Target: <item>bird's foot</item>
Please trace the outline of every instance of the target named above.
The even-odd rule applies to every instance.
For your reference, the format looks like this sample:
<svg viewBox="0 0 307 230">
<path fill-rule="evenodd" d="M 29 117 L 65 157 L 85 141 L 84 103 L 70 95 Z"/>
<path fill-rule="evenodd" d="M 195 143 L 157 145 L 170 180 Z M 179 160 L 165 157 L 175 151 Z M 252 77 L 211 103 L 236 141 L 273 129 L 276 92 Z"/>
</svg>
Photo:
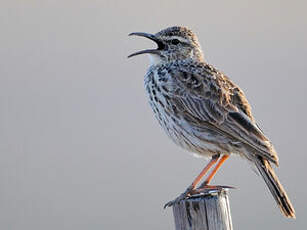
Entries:
<svg viewBox="0 0 307 230">
<path fill-rule="evenodd" d="M 186 191 L 181 194 L 176 198 L 174 200 L 170 201 L 164 205 L 164 209 L 168 207 L 170 207 L 179 202 L 190 197 L 191 197 L 192 194 L 194 189 L 192 186 L 189 186 L 186 190 Z"/>
<path fill-rule="evenodd" d="M 186 189 L 186 191 L 181 194 L 176 198 L 174 200 L 170 201 L 164 205 L 164 209 L 168 207 L 170 207 L 177 203 L 178 203 L 183 200 L 193 197 L 196 197 L 213 193 L 220 192 L 224 189 L 235 189 L 235 187 L 228 186 L 214 185 L 209 185 L 205 184 L 207 185 L 201 185 L 201 186 L 197 188 L 192 188 L 194 187 L 190 186 Z"/>
<path fill-rule="evenodd" d="M 203 185 L 199 187 L 198 188 L 193 190 L 193 194 L 191 195 L 200 194 L 208 194 L 221 191 L 221 190 L 226 189 L 235 189 L 235 187 L 229 186 L 214 185 L 210 185 L 206 184 L 207 185 Z"/>
</svg>

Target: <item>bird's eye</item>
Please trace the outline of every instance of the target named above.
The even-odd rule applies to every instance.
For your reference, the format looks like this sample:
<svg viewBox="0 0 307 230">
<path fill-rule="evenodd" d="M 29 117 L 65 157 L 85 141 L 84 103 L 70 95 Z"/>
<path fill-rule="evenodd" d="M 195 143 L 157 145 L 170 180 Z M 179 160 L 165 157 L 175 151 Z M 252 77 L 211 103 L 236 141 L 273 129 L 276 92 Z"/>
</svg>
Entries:
<svg viewBox="0 0 307 230">
<path fill-rule="evenodd" d="M 174 45 L 176 45 L 180 43 L 181 42 L 177 39 L 173 39 L 172 41 L 171 39 L 171 43 Z"/>
</svg>

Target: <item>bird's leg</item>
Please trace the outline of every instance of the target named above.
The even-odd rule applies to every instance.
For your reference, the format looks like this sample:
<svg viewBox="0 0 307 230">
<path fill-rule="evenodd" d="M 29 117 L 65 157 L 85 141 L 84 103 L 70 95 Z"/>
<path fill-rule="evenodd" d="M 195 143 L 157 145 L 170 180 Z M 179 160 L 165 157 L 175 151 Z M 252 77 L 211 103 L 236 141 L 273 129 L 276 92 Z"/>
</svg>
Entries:
<svg viewBox="0 0 307 230">
<path fill-rule="evenodd" d="M 217 154 L 213 156 L 212 156 L 211 160 L 209 162 L 196 178 L 195 178 L 190 187 L 192 187 L 192 189 L 194 189 L 203 177 L 210 169 L 218 160 L 220 156 L 221 155 Z"/>
<path fill-rule="evenodd" d="M 185 192 L 184 192 L 179 196 L 175 199 L 171 201 L 170 201 L 164 205 L 164 208 L 169 207 L 170 207 L 176 203 L 184 199 L 189 196 L 191 192 L 195 189 L 197 185 L 202 178 L 209 170 L 218 160 L 220 156 L 220 154 L 213 155 L 210 161 L 201 172 L 194 180 L 191 185 L 187 188 Z"/>
<path fill-rule="evenodd" d="M 229 157 L 229 155 L 223 155 L 218 162 L 215 167 L 212 171 L 208 176 L 204 182 L 199 186 L 197 190 L 202 190 L 208 188 L 214 188 L 214 186 L 208 186 L 209 183 L 216 173 L 221 166 Z"/>
</svg>

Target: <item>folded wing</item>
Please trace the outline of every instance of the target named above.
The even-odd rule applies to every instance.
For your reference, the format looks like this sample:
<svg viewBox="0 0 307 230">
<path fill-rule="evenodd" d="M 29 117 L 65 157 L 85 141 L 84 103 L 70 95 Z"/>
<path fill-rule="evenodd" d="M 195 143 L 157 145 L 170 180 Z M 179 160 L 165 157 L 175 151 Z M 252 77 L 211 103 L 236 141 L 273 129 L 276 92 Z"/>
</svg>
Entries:
<svg viewBox="0 0 307 230">
<path fill-rule="evenodd" d="M 201 70 L 197 73 L 185 68 L 177 68 L 177 70 L 172 72 L 173 88 L 168 94 L 178 105 L 178 102 L 188 116 L 194 118 L 190 121 L 199 126 L 208 126 L 212 127 L 217 131 L 248 146 L 254 150 L 252 154 L 261 156 L 270 161 L 278 165 L 278 158 L 273 146 L 263 133 L 257 126 L 252 115 L 250 106 L 242 91 L 224 75 L 208 65 L 203 64 L 202 68 L 197 68 Z"/>
</svg>

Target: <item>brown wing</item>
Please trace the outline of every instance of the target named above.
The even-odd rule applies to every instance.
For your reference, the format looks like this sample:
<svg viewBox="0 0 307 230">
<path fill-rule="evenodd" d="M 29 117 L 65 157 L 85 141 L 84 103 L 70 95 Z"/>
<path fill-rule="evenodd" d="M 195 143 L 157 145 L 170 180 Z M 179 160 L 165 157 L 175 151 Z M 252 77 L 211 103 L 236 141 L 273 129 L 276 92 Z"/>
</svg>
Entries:
<svg viewBox="0 0 307 230">
<path fill-rule="evenodd" d="M 201 126 L 201 125 L 214 127 L 219 132 L 226 136 L 230 137 L 247 145 L 254 149 L 254 154 L 260 155 L 278 165 L 278 160 L 277 155 L 272 145 L 255 123 L 252 115 L 250 106 L 242 91 L 226 77 L 211 66 L 204 64 L 198 64 L 197 71 L 190 69 L 188 65 L 176 70 L 171 73 L 173 81 L 173 89 L 169 95 L 183 108 L 185 113 L 194 119 L 194 125 Z"/>
<path fill-rule="evenodd" d="M 237 107 L 238 109 L 239 110 L 244 113 L 250 118 L 253 123 L 254 121 L 254 119 L 251 111 L 251 107 L 248 101 L 245 96 L 244 92 L 236 85 L 232 82 L 231 81 L 227 76 L 223 75 L 224 81 L 226 81 L 228 85 L 228 88 L 230 92 L 231 98 L 231 103 Z"/>
</svg>

